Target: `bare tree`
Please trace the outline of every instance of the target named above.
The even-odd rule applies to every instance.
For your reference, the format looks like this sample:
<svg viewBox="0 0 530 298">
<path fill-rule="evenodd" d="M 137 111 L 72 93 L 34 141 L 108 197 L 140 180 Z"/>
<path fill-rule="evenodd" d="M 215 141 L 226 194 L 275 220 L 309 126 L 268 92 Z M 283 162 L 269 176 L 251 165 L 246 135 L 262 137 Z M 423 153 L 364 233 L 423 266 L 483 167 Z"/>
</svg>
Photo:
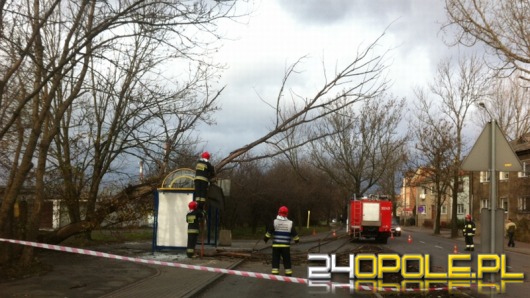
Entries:
<svg viewBox="0 0 530 298">
<path fill-rule="evenodd" d="M 400 158 L 396 158 L 395 163 L 390 164 L 378 182 L 378 188 L 377 193 L 389 195 L 393 203 L 392 210 L 393 215 L 397 217 L 397 210 L 399 202 L 396 190 L 403 186 L 402 178 L 403 174 L 406 170 L 408 159 L 408 153 L 403 149 L 404 152 L 400 154 Z M 407 142 L 409 138 L 410 140 L 410 136 L 407 136 Z"/>
<path fill-rule="evenodd" d="M 530 102 L 528 98 L 530 95 L 527 87 L 520 86 L 521 80 L 517 78 L 520 76 L 515 74 L 507 78 L 498 78 L 493 82 L 492 87 L 493 91 L 491 96 L 484 99 L 485 109 L 478 109 L 479 116 L 477 120 L 478 124 L 482 127 L 487 122 L 491 121 L 493 116 L 500 128 L 508 139 L 514 140 L 522 136 L 530 131 Z"/>
<path fill-rule="evenodd" d="M 360 50 L 344 68 L 337 70 L 331 78 L 324 70 L 325 82 L 314 96 L 307 98 L 291 90 L 291 101 L 285 100 L 285 92 L 288 88 L 288 79 L 297 73 L 296 67 L 301 63 L 302 58 L 288 68 L 282 82 L 278 96 L 271 108 L 275 115 L 273 126 L 268 133 L 249 144 L 232 152 L 215 166 L 217 173 L 221 175 L 227 164 L 231 163 L 235 164 L 260 160 L 277 156 L 285 153 L 294 148 L 298 148 L 328 135 L 309 134 L 302 138 L 290 138 L 291 134 L 298 130 L 304 131 L 309 126 L 358 102 L 377 98 L 379 94 L 384 93 L 387 87 L 387 82 L 384 78 L 384 71 L 386 67 L 384 63 L 385 53 L 378 55 L 376 48 L 381 37 L 364 48 Z M 143 196 L 151 193 L 156 186 L 156 178 L 154 180 L 125 189 L 129 192 L 133 192 L 137 196 Z M 257 154 L 249 154 L 257 145 L 269 145 L 269 151 Z M 120 193 L 114 196 L 111 202 L 124 195 Z"/>
<path fill-rule="evenodd" d="M 0 142 L 10 142 L 14 149 L 6 188 L 0 208 L 0 235 L 9 238 L 12 233 L 10 219 L 18 194 L 28 179 L 30 172 L 34 171 L 35 198 L 25 230 L 25 239 L 36 240 L 39 215 L 44 196 L 44 180 L 50 147 L 60 130 L 63 118 L 73 103 L 83 94 L 94 59 L 112 64 L 113 57 L 108 50 L 122 50 L 121 53 L 133 53 L 119 47 L 130 43 L 134 36 L 147 33 L 159 43 L 160 50 L 169 54 L 170 58 L 181 57 L 197 62 L 216 47 L 209 46 L 220 38 L 216 30 L 216 21 L 225 18 L 235 17 L 234 3 L 205 1 L 185 2 L 174 0 L 164 2 L 140 0 L 103 2 L 91 0 L 81 1 L 42 1 L 36 0 L 23 2 L 7 0 L 0 7 L 0 30 L 0 54 L 3 58 L 0 67 L 2 75 L 0 79 L 0 114 L 4 116 L 0 121 Z M 13 258 L 8 245 L 0 243 L 0 264 Z M 26 264 L 31 258 L 32 248 L 25 248 L 21 261 Z M 120 99 L 125 100 L 128 89 L 122 89 L 123 93 Z M 103 148 L 107 145 L 102 140 L 97 144 Z M 141 28 L 137 32 L 130 28 Z M 116 148 L 106 147 L 110 151 Z M 209 64 L 206 58 L 203 63 Z"/>
<path fill-rule="evenodd" d="M 97 210 L 96 202 L 103 200 L 100 196 L 105 177 L 112 174 L 114 180 L 124 177 L 128 181 L 132 180 L 119 173 L 131 173 L 131 167 L 127 164 L 119 166 L 130 154 L 152 163 L 158 162 L 157 175 L 161 177 L 167 174 L 170 154 L 178 148 L 191 145 L 186 137 L 200 119 L 207 119 L 215 109 L 215 101 L 218 97 L 219 92 L 212 98 L 198 99 L 196 93 L 206 81 L 200 68 L 191 78 L 190 82 L 182 82 L 182 90 L 158 86 L 165 80 L 152 71 L 164 61 L 163 56 L 155 60 L 160 43 L 146 32 L 138 32 L 127 54 L 118 54 L 124 50 L 113 52 L 116 56 L 106 70 L 91 68 L 90 80 L 86 87 L 86 96 L 81 97 L 78 104 L 70 106 L 68 117 L 64 117 L 61 131 L 56 138 L 56 150 L 49 155 L 52 162 L 56 161 L 64 179 L 64 200 L 67 204 L 71 224 L 80 226 L 82 220 L 87 231 L 99 226 L 104 218 L 96 218 Z M 81 197 L 85 203 L 81 213 Z M 138 211 L 137 216 L 146 216 Z M 92 62 L 91 65 L 103 63 Z M 77 232 L 73 228 L 68 231 Z"/>
<path fill-rule="evenodd" d="M 342 210 L 342 204 L 346 196 L 342 193 L 338 192 L 329 176 L 315 168 L 309 163 L 307 157 L 299 159 L 299 166 L 295 169 L 287 159 L 283 157 L 265 160 L 261 159 L 246 163 L 241 163 L 238 167 L 230 169 L 232 180 L 231 194 L 230 199 L 226 201 L 226 207 L 223 213 L 225 227 L 232 228 L 238 226 L 250 226 L 254 234 L 261 227 L 270 224 L 280 206 L 284 205 L 288 207 L 290 216 L 300 228 L 304 227 L 308 219 L 307 215 L 309 210 L 312 225 L 318 221 L 328 221 L 332 218 L 341 216 Z"/>
<path fill-rule="evenodd" d="M 436 215 L 434 225 L 434 234 L 440 234 L 441 210 L 451 192 L 449 191 L 453 182 L 454 163 L 453 159 L 454 153 L 454 145 L 456 141 L 455 133 L 452 126 L 445 120 L 440 118 L 436 119 L 427 113 L 428 103 L 421 100 L 423 106 L 416 122 L 413 126 L 415 144 L 415 149 L 418 151 L 417 158 L 410 160 L 412 167 L 418 169 L 415 180 L 421 180 L 435 195 Z M 433 123 L 438 123 L 438 125 L 433 125 Z"/>
<path fill-rule="evenodd" d="M 387 99 L 382 95 L 362 104 L 357 114 L 354 106 L 329 116 L 320 126 L 321 134 L 328 134 L 329 137 L 313 143 L 312 160 L 315 166 L 329 175 L 338 186 L 351 195 L 361 196 L 370 190 L 375 191 L 374 187 L 378 185 L 382 178 L 396 173 L 388 173 L 398 167 L 404 160 L 404 148 L 406 141 L 406 134 L 400 135 L 398 127 L 401 121 L 401 117 L 404 107 L 404 100 L 398 100 L 393 98 Z"/>
<path fill-rule="evenodd" d="M 517 69 L 520 73 L 520 78 L 526 81 L 530 80 L 530 49 L 528 45 L 528 37 L 530 33 L 530 2 L 526 0 L 507 0 L 503 1 L 491 0 L 446 0 L 446 10 L 448 18 L 448 22 L 444 28 L 449 29 L 456 28 L 455 43 L 471 46 L 480 43 L 486 46 L 490 53 L 501 60 L 500 65 L 489 65 L 498 70 L 510 73 Z"/>
<path fill-rule="evenodd" d="M 476 56 L 466 57 L 465 56 L 460 58 L 456 67 L 454 67 L 449 58 L 439 63 L 434 81 L 430 84 L 429 88 L 430 94 L 434 97 L 430 98 L 428 94 L 422 90 L 416 90 L 416 95 L 420 101 L 422 109 L 424 113 L 422 122 L 433 127 L 439 127 L 442 120 L 451 127 L 450 130 L 454 134 L 453 155 L 449 158 L 453 164 L 453 181 L 451 185 L 452 191 L 452 211 L 451 209 L 452 228 L 451 233 L 452 237 L 457 237 L 458 233 L 457 220 L 457 214 L 458 192 L 460 180 L 460 172 L 459 168 L 466 142 L 464 138 L 463 131 L 468 120 L 469 114 L 472 108 L 479 102 L 490 95 L 490 88 L 491 76 L 488 71 Z M 440 112 L 444 117 L 440 119 Z"/>
<path fill-rule="evenodd" d="M 324 136 L 321 135 L 309 135 L 293 144 L 284 142 L 286 136 L 290 134 L 293 129 L 310 126 L 321 119 L 342 111 L 358 102 L 375 98 L 387 89 L 387 82 L 384 78 L 384 71 L 386 67 L 384 63 L 385 54 L 378 54 L 376 48 L 382 35 L 366 47 L 359 50 L 349 63 L 344 67 L 336 70 L 331 77 L 324 68 L 324 82 L 321 88 L 312 96 L 307 97 L 299 94 L 295 90 L 290 90 L 290 100 L 285 99 L 288 88 L 288 80 L 297 73 L 297 68 L 304 58 L 300 59 L 288 68 L 284 77 L 277 97 L 274 103 L 270 105 L 272 110 L 275 115 L 272 128 L 263 136 L 244 146 L 233 151 L 216 165 L 216 169 L 221 172 L 228 163 L 235 162 L 242 162 L 275 156 L 290 148 L 303 146 Z M 271 151 L 261 154 L 252 155 L 252 159 L 242 159 L 241 156 L 261 144 L 271 145 Z"/>
</svg>

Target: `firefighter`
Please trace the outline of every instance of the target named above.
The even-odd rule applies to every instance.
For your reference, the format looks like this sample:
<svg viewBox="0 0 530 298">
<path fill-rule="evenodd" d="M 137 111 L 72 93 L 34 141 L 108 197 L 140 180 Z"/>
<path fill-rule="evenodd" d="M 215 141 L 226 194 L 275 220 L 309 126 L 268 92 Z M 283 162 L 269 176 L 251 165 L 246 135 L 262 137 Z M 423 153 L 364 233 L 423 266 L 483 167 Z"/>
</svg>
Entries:
<svg viewBox="0 0 530 298">
<path fill-rule="evenodd" d="M 189 258 L 193 258 L 196 257 L 195 252 L 195 248 L 199 235 L 200 224 L 203 219 L 203 212 L 199 211 L 197 202 L 192 201 L 188 204 L 189 210 L 186 216 L 186 220 L 188 224 L 188 229 L 187 231 L 188 235 L 187 248 L 186 253 Z"/>
<path fill-rule="evenodd" d="M 288 214 L 288 208 L 284 206 L 280 207 L 276 218 L 268 228 L 263 240 L 267 243 L 270 238 L 273 237 L 272 252 L 272 274 L 277 275 L 279 274 L 280 262 L 282 258 L 286 277 L 287 276 L 292 276 L 292 272 L 290 250 L 290 244 L 293 239 L 295 243 L 299 243 L 299 237 L 292 221 L 287 218 Z"/>
<path fill-rule="evenodd" d="M 465 222 L 463 232 L 465 239 L 466 247 L 465 251 L 474 251 L 474 247 L 473 238 L 475 234 L 476 230 L 476 227 L 474 222 L 473 222 L 470 214 L 467 214 L 465 218 Z"/>
<path fill-rule="evenodd" d="M 194 181 L 194 195 L 193 200 L 198 203 L 198 208 L 200 211 L 204 211 L 204 206 L 207 198 L 208 188 L 212 178 L 215 176 L 215 170 L 209 161 L 210 159 L 210 153 L 206 151 L 201 154 L 201 156 L 196 165 L 196 169 Z"/>
</svg>

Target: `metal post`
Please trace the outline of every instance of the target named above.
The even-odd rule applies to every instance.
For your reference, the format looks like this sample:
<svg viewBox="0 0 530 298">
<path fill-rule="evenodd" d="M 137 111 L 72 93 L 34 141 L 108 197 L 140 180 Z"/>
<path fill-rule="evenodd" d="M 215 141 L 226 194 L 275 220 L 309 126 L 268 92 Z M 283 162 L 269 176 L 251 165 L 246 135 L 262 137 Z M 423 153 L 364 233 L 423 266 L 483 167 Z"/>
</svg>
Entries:
<svg viewBox="0 0 530 298">
<path fill-rule="evenodd" d="M 492 205 L 491 208 L 491 232 L 490 251 L 492 254 L 496 252 L 495 245 L 495 237 L 496 233 L 495 232 L 496 218 L 495 218 L 497 206 L 496 197 L 497 188 L 496 183 L 496 151 L 495 136 L 496 122 L 492 117 L 491 124 L 491 162 L 490 160 L 491 166 L 491 174 L 490 201 Z"/>
<path fill-rule="evenodd" d="M 418 223 L 418 218 L 419 220 L 418 213 L 418 203 L 419 205 L 418 198 L 418 194 L 417 191 L 414 195 L 415 202 L 414 207 L 414 211 L 416 211 L 416 218 L 414 218 L 414 224 L 417 228 L 419 226 Z"/>
<path fill-rule="evenodd" d="M 496 135 L 495 137 L 496 123 L 495 118 L 493 117 L 486 107 L 484 103 L 479 103 L 479 106 L 483 108 L 487 113 L 491 119 L 490 126 L 491 131 L 490 132 L 490 168 L 491 172 L 490 177 L 490 187 L 491 219 L 490 226 L 491 224 L 490 237 L 490 253 L 495 253 L 496 249 L 495 245 L 496 227 L 495 229 L 496 221 L 496 211 L 497 207 L 496 196 L 497 191 L 496 178 Z"/>
<path fill-rule="evenodd" d="M 403 211 L 404 217 L 404 226 L 407 226 L 407 192 L 407 180 L 406 175 L 405 173 L 404 184 L 404 207 Z"/>
</svg>

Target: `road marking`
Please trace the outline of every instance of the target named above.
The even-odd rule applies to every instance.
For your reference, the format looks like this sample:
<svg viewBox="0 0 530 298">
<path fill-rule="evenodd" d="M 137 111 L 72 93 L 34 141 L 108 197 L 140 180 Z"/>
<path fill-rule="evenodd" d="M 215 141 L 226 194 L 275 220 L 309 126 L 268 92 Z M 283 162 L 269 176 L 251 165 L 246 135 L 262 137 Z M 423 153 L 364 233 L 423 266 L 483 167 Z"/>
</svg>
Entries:
<svg viewBox="0 0 530 298">
<path fill-rule="evenodd" d="M 443 249 L 443 247 L 436 245 L 435 246 L 436 248 Z"/>
<path fill-rule="evenodd" d="M 421 243 L 425 244 L 425 242 L 423 241 L 418 241 Z"/>
</svg>

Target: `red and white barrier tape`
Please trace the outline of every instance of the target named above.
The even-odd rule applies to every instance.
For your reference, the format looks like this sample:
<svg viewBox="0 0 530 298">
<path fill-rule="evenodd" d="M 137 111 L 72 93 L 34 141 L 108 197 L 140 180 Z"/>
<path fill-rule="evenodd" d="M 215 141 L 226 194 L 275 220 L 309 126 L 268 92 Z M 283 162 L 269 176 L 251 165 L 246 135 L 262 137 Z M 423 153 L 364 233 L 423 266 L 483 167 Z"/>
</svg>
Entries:
<svg viewBox="0 0 530 298">
<path fill-rule="evenodd" d="M 70 247 L 46 244 L 34 242 L 18 240 L 0 238 L 0 241 L 46 249 L 79 254 L 106 258 L 145 264 L 157 265 L 195 270 L 226 274 L 263 279 L 288 282 L 303 284 L 307 284 L 309 280 L 302 278 L 290 277 L 277 275 L 267 274 L 245 271 L 241 271 L 226 269 L 210 267 L 183 264 L 179 263 L 128 257 L 106 253 L 95 251 Z"/>
<path fill-rule="evenodd" d="M 240 271 L 220 268 L 182 264 L 180 263 L 152 260 L 138 258 L 128 257 L 95 251 L 64 246 L 53 245 L 35 242 L 0 238 L 0 242 L 6 242 L 46 249 L 79 254 L 106 258 L 145 264 L 166 266 L 171 267 L 188 269 L 233 275 L 278 281 L 289 282 L 301 284 L 308 284 L 308 280 L 303 278 L 289 277 L 277 275 L 267 274 L 245 271 Z M 450 290 L 450 287 L 440 287 L 424 289 L 416 288 L 397 289 L 393 287 L 385 288 L 381 288 L 364 285 L 358 285 L 358 290 L 368 291 L 395 292 L 413 292 L 436 291 Z M 340 288 L 350 286 L 347 284 L 335 284 L 335 287 Z M 329 282 L 325 284 L 332 285 L 335 283 Z M 452 289 L 456 289 L 460 287 L 452 287 Z"/>
</svg>

